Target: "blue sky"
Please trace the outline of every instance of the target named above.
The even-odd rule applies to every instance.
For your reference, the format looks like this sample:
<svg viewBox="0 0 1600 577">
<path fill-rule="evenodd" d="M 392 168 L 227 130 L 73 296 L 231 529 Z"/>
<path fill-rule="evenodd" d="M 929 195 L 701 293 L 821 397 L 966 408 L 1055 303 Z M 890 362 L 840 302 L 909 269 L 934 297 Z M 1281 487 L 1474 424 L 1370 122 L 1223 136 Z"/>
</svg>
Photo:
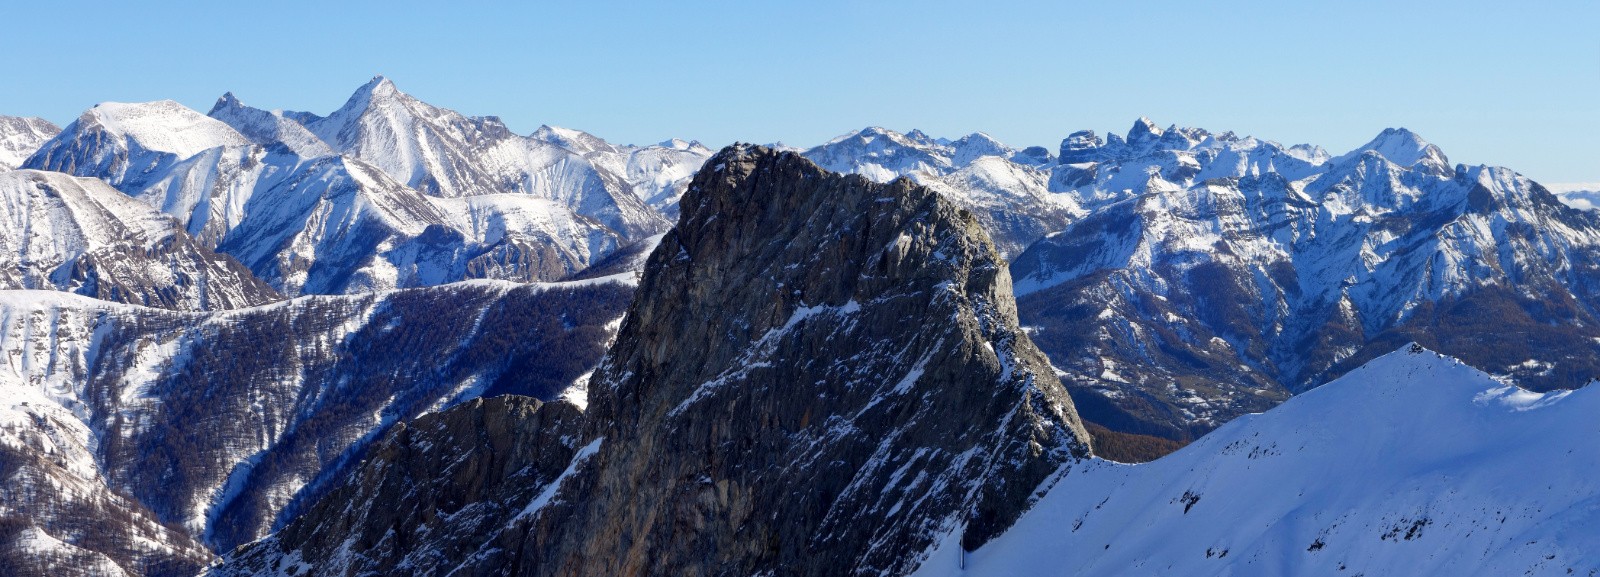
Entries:
<svg viewBox="0 0 1600 577">
<path fill-rule="evenodd" d="M 391 77 L 401 89 L 434 104 L 475 115 L 497 115 L 523 134 L 545 123 L 586 130 L 616 142 L 647 143 L 679 136 L 717 146 L 737 140 L 811 145 L 869 124 L 954 137 L 981 130 L 1013 145 L 1055 146 L 1077 128 L 1124 132 L 1136 117 L 1326 147 L 1336 154 L 1361 144 L 1388 126 L 1407 126 L 1443 148 L 1454 162 L 1507 165 L 1544 182 L 1600 181 L 1600 2 L 941 2 L 820 2 L 798 2 L 334 3 L 250 2 L 93 3 L 42 2 L 6 7 L 5 49 L 11 65 L 0 84 L 0 114 L 39 116 L 64 125 L 95 102 L 174 99 L 204 112 L 226 90 L 255 106 L 328 113 L 375 73 Z"/>
</svg>

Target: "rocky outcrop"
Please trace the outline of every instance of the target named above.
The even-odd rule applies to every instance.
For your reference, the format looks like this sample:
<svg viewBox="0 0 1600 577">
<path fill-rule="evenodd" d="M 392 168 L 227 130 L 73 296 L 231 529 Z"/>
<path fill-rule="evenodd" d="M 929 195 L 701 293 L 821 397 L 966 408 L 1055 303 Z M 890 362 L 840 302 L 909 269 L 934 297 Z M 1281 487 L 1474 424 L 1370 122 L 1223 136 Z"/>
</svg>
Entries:
<svg viewBox="0 0 1600 577">
<path fill-rule="evenodd" d="M 524 575 L 902 574 L 917 566 L 917 554 L 948 534 L 973 548 L 1007 526 L 1027 504 L 1037 486 L 1061 464 L 1087 454 L 1087 438 L 1047 362 L 1017 326 L 1005 266 L 974 218 L 935 194 L 904 179 L 880 186 L 863 178 L 826 173 L 798 155 L 736 145 L 714 156 L 683 197 L 681 221 L 652 254 L 638 295 L 615 345 L 593 378 L 586 439 L 600 444 L 597 453 L 561 491 L 584 496 L 540 516 L 527 543 L 522 553 Z"/>
<path fill-rule="evenodd" d="M 276 535 L 245 546 L 234 552 L 228 565 L 216 568 L 211 575 L 245 576 L 309 571 L 318 575 L 445 575 L 465 562 L 491 566 L 509 563 L 520 535 L 507 529 L 507 520 L 514 520 L 560 476 L 578 448 L 573 445 L 583 412 L 566 402 L 542 403 L 532 398 L 512 395 L 476 400 L 396 426 L 372 451 L 360 471 Z M 294 551 L 306 564 L 285 562 L 285 551 Z"/>
<path fill-rule="evenodd" d="M 454 528 L 432 532 L 385 524 L 414 514 L 430 527 L 427 514 L 407 505 L 398 515 L 365 513 L 448 475 L 440 456 L 415 455 L 407 463 L 430 463 L 418 474 L 403 472 L 386 447 L 289 530 L 228 557 L 213 573 L 232 576 L 272 570 L 338 576 L 381 567 L 376 558 L 414 560 L 406 570 L 449 567 L 460 574 L 571 575 L 906 574 L 918 565 L 920 553 L 949 538 L 974 548 L 1008 527 L 1059 467 L 1088 455 L 1087 435 L 1047 361 L 1018 328 L 1006 268 L 976 220 L 935 193 L 903 179 L 885 185 L 825 172 L 798 155 L 742 145 L 718 153 L 688 187 L 678 225 L 654 249 L 617 341 L 589 382 L 588 411 L 579 435 L 557 435 L 561 425 L 507 427 L 506 433 L 546 438 L 521 492 L 467 491 L 455 480 L 437 494 L 450 501 L 469 493 L 479 496 L 466 527 L 484 527 L 474 548 Z M 487 438 L 407 446 L 477 461 L 485 443 L 531 442 Z M 411 488 L 378 489 L 391 478 L 411 478 Z"/>
</svg>

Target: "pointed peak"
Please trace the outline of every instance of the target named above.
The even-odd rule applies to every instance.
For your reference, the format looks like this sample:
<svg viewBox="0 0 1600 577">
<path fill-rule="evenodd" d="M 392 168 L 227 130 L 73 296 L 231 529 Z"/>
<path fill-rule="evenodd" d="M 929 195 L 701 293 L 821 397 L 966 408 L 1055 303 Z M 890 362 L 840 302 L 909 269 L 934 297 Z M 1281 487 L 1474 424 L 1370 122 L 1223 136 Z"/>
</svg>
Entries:
<svg viewBox="0 0 1600 577">
<path fill-rule="evenodd" d="M 1433 146 L 1419 135 L 1408 129 L 1402 127 L 1396 128 L 1386 128 L 1365 145 L 1362 149 L 1376 150 L 1380 152 L 1410 150 L 1422 150 Z"/>
<path fill-rule="evenodd" d="M 1134 122 L 1128 133 L 1127 138 L 1127 142 L 1140 142 L 1150 138 L 1159 137 L 1165 132 L 1158 127 L 1147 117 L 1142 116 Z"/>
<path fill-rule="evenodd" d="M 245 106 L 230 90 L 218 98 L 211 110 L 206 114 L 209 116 L 214 116 L 220 111 L 230 109 L 244 108 Z"/>
<path fill-rule="evenodd" d="M 373 89 L 375 91 L 379 90 L 390 91 L 396 91 L 398 90 L 393 82 L 384 75 L 379 74 L 372 77 L 364 87 Z"/>
<path fill-rule="evenodd" d="M 1387 128 L 1366 144 L 1340 157 L 1340 161 L 1363 156 L 1369 153 L 1377 153 L 1390 162 L 1405 167 L 1419 169 L 1429 173 L 1443 176 L 1450 172 L 1451 167 L 1447 158 L 1440 149 L 1410 130 L 1403 128 Z"/>
<path fill-rule="evenodd" d="M 401 92 L 391 80 L 384 76 L 380 75 L 374 77 L 358 89 L 352 96 L 350 102 L 362 101 L 367 105 L 378 102 L 386 102 L 409 96 Z"/>
<path fill-rule="evenodd" d="M 1427 143 L 1421 137 L 1412 131 L 1404 127 L 1387 127 L 1379 134 L 1378 138 L 1383 138 L 1387 137 L 1394 138 L 1399 138 L 1422 143 Z M 1411 344 L 1415 346 L 1416 342 Z"/>
</svg>

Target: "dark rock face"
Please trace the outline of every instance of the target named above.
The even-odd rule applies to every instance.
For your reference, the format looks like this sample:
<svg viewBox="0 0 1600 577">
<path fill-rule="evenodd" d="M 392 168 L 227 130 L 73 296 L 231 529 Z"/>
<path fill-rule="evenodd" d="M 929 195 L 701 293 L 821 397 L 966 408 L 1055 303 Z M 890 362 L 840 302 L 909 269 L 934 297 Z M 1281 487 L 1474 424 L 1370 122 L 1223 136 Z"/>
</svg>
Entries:
<svg viewBox="0 0 1600 577">
<path fill-rule="evenodd" d="M 1050 472 L 1088 452 L 1087 437 L 1046 360 L 1017 327 L 1006 268 L 973 217 L 904 179 L 884 185 L 824 172 L 797 155 L 737 145 L 713 157 L 685 194 L 680 222 L 652 254 L 638 295 L 615 346 L 596 373 L 586 437 L 602 444 L 581 473 L 561 489 L 585 496 L 539 517 L 534 533 L 554 537 L 524 543 L 524 574 L 565 575 L 903 574 L 917 566 L 916 554 L 950 531 L 974 548 L 1008 526 Z"/>
<path fill-rule="evenodd" d="M 505 396 L 474 400 L 393 428 L 375 447 L 357 473 L 276 535 L 242 547 L 213 575 L 254 575 L 299 569 L 283 562 L 284 551 L 295 551 L 306 561 L 315 561 L 311 571 L 318 575 L 444 575 L 467 560 L 490 568 L 508 563 L 522 534 L 508 529 L 507 520 L 513 520 L 561 474 L 578 447 L 573 446 L 583 413 L 566 402 L 543 403 L 529 397 Z"/>
<path fill-rule="evenodd" d="M 567 408 L 547 404 L 526 421 L 490 433 L 420 433 L 463 420 L 479 408 L 459 408 L 391 437 L 356 473 L 283 533 L 239 551 L 212 570 L 214 575 L 246 575 L 264 571 L 324 575 L 446 568 L 471 575 L 901 575 L 914 570 L 931 544 L 953 536 L 973 549 L 1007 528 L 1061 466 L 1089 454 L 1088 437 L 1048 363 L 1017 325 L 1006 268 L 973 217 L 906 179 L 884 184 L 825 172 L 798 155 L 736 145 L 714 156 L 683 197 L 681 221 L 651 253 L 639 291 L 614 345 L 590 381 L 588 413 L 578 434 L 569 436 Z M 428 495 L 448 505 L 402 507 L 396 512 L 371 512 L 406 494 Z M 484 470 L 482 486 L 469 482 L 465 470 Z M 499 474 L 523 468 L 521 478 Z"/>
</svg>

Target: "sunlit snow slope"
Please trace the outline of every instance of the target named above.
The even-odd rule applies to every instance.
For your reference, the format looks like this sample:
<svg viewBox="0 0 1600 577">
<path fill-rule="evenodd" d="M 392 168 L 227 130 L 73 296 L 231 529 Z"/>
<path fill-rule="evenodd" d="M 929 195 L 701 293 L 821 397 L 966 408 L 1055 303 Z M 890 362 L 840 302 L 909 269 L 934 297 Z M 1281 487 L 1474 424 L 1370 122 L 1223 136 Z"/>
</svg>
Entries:
<svg viewBox="0 0 1600 577">
<path fill-rule="evenodd" d="M 953 540 L 931 554 L 917 574 L 923 577 L 966 575 L 1596 575 L 1600 562 L 1600 389 L 1535 394 L 1510 386 L 1452 359 L 1415 346 L 1379 358 L 1331 383 L 1298 396 L 1267 413 L 1239 418 L 1177 453 L 1148 464 L 1130 466 L 1098 460 L 1068 465 L 1050 491 L 1002 537 L 962 558 Z"/>
</svg>

